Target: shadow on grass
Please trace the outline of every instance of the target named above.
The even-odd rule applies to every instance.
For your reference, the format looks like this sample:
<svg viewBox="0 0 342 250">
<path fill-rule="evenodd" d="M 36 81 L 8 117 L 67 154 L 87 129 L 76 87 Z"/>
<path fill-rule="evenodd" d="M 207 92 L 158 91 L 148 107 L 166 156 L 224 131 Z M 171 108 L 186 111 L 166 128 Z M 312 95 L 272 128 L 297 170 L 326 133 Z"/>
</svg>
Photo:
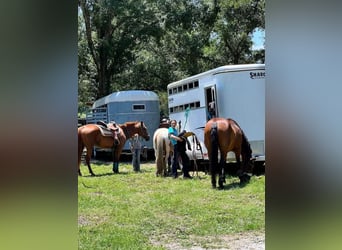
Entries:
<svg viewBox="0 0 342 250">
<path fill-rule="evenodd" d="M 90 178 L 94 178 L 106 176 L 119 175 L 126 175 L 130 173 L 128 172 L 121 172 L 117 173 L 109 172 L 110 173 L 95 174 L 95 176 L 90 175 L 84 176 L 82 177 Z"/>
<path fill-rule="evenodd" d="M 248 182 L 241 183 L 239 182 L 234 182 L 227 185 L 224 185 L 223 188 L 215 188 L 218 190 L 228 190 L 240 188 L 244 188 L 247 184 L 248 186 Z"/>
</svg>

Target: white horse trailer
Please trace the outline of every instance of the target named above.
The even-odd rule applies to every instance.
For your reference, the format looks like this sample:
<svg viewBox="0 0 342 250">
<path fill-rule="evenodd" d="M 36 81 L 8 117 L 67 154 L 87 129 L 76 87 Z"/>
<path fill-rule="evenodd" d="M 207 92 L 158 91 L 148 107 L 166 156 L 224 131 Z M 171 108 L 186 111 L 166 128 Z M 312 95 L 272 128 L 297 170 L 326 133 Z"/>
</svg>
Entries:
<svg viewBox="0 0 342 250">
<path fill-rule="evenodd" d="M 129 121 L 143 121 L 147 126 L 150 136 L 153 136 L 154 131 L 159 127 L 160 117 L 159 97 L 155 92 L 142 90 L 130 90 L 126 91 L 113 92 L 113 93 L 97 100 L 93 104 L 91 110 L 86 116 L 86 123 L 95 123 L 99 121 L 103 121 L 107 123 L 114 121 L 118 124 L 122 124 Z M 143 146 L 144 146 L 153 151 L 152 139 L 148 141 L 143 141 Z M 128 140 L 123 149 L 125 151 L 130 152 Z M 94 149 L 97 151 L 107 151 L 103 149 Z"/>
<path fill-rule="evenodd" d="M 178 121 L 181 130 L 191 131 L 198 137 L 203 153 L 198 150 L 193 150 L 187 152 L 191 160 L 198 159 L 208 160 L 207 150 L 204 145 L 204 134 L 203 130 L 206 123 L 213 116 L 218 117 L 231 118 L 236 120 L 245 133 L 251 145 L 253 157 L 258 161 L 265 161 L 265 64 L 245 64 L 243 65 L 229 65 L 220 67 L 171 83 L 167 86 L 169 114 L 170 118 Z M 229 153 L 226 161 L 234 161 L 234 153 Z"/>
</svg>

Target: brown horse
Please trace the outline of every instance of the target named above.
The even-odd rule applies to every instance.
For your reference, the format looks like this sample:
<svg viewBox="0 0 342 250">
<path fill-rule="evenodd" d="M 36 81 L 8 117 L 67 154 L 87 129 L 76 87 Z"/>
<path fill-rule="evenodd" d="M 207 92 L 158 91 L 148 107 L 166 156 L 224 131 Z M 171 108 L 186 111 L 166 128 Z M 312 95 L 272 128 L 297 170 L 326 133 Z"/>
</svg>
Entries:
<svg viewBox="0 0 342 250">
<path fill-rule="evenodd" d="M 93 177 L 95 175 L 92 170 L 90 164 L 90 160 L 92 153 L 93 147 L 96 146 L 102 148 L 111 148 L 113 153 L 113 172 L 118 174 L 119 168 L 119 163 L 120 155 L 125 144 L 127 140 L 133 136 L 136 133 L 148 141 L 150 137 L 147 128 L 143 122 L 144 121 L 137 121 L 133 122 L 127 122 L 116 126 L 117 130 L 114 134 L 114 136 L 106 136 L 102 135 L 101 131 L 98 125 L 94 124 L 89 124 L 82 126 L 78 128 L 78 172 L 80 176 L 82 175 L 80 169 L 81 157 L 84 147 L 86 148 L 87 152 L 85 159 L 90 173 Z"/>
<path fill-rule="evenodd" d="M 204 142 L 206 147 L 207 147 L 211 171 L 211 179 L 212 187 L 216 189 L 216 175 L 219 174 L 219 188 L 223 189 L 223 184 L 225 181 L 225 175 L 224 168 L 226 161 L 227 153 L 231 151 L 235 153 L 235 156 L 239 169 L 237 173 L 240 179 L 240 183 L 248 182 L 250 175 L 246 172 L 251 172 L 251 163 L 252 151 L 249 143 L 243 131 L 237 123 L 233 119 L 217 118 L 213 118 L 207 122 L 204 131 Z M 220 161 L 218 165 L 218 150 L 220 150 Z M 240 155 L 242 159 L 242 166 L 241 163 Z"/>
</svg>

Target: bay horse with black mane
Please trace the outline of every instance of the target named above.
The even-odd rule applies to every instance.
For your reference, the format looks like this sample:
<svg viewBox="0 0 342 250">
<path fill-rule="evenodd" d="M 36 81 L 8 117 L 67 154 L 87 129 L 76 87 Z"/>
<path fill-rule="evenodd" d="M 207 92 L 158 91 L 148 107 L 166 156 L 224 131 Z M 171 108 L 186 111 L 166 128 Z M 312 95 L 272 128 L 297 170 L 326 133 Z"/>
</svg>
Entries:
<svg viewBox="0 0 342 250">
<path fill-rule="evenodd" d="M 90 164 L 90 160 L 92 153 L 93 147 L 96 146 L 102 148 L 112 148 L 113 164 L 113 172 L 118 174 L 119 170 L 119 161 L 122 150 L 127 140 L 137 133 L 146 140 L 148 141 L 150 137 L 146 126 L 143 121 L 136 121 L 132 122 L 127 122 L 123 124 L 119 124 L 112 127 L 113 133 L 108 135 L 104 135 L 102 131 L 101 126 L 97 124 L 87 124 L 82 126 L 78 128 L 78 172 L 80 176 L 82 175 L 80 170 L 81 156 L 85 147 L 87 151 L 85 158 L 86 163 L 88 167 L 89 172 L 92 176 L 96 176 L 93 172 Z M 113 124 L 109 122 L 108 127 L 109 125 L 113 126 Z"/>
<path fill-rule="evenodd" d="M 252 152 L 250 145 L 243 131 L 237 123 L 237 122 L 229 118 L 213 118 L 207 122 L 204 131 L 204 141 L 206 148 L 207 146 L 210 167 L 211 171 L 211 179 L 212 187 L 216 189 L 216 175 L 220 175 L 218 180 L 219 188 L 222 189 L 225 182 L 225 173 L 224 169 L 226 162 L 227 153 L 231 151 L 234 152 L 238 169 L 237 173 L 240 179 L 241 184 L 249 181 L 252 170 L 252 166 L 251 162 Z M 218 149 L 220 152 L 220 161 L 218 164 Z M 242 164 L 240 163 L 242 158 Z"/>
</svg>

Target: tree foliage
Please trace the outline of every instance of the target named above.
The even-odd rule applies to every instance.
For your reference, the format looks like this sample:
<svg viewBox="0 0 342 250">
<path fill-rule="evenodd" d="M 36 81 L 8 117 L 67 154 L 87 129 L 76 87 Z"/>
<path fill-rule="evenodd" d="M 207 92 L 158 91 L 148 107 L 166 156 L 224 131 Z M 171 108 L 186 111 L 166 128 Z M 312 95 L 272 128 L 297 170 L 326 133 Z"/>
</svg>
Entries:
<svg viewBox="0 0 342 250">
<path fill-rule="evenodd" d="M 166 87 L 170 82 L 220 66 L 228 64 L 249 63 L 260 61 L 264 61 L 264 51 L 252 51 L 251 35 L 256 28 L 264 29 L 264 16 L 265 0 L 79 0 L 78 30 L 79 64 L 79 109 L 85 108 L 86 104 L 115 91 L 133 89 L 156 90 L 163 102 L 167 102 Z M 167 114 L 167 103 L 161 103 L 163 113 Z"/>
</svg>

